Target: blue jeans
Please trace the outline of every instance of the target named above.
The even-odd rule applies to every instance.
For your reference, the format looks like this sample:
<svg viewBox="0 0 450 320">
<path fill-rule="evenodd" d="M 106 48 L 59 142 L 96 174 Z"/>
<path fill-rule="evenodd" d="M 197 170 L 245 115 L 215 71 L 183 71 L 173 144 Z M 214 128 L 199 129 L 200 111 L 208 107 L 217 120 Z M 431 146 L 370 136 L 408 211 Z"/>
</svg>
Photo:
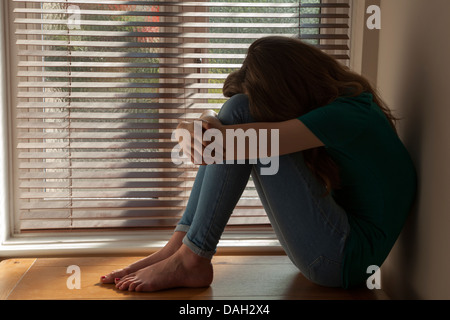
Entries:
<svg viewBox="0 0 450 320">
<path fill-rule="evenodd" d="M 194 183 L 186 209 L 175 231 L 188 232 L 182 242 L 195 253 L 203 257 L 212 258 L 216 250 L 217 245 L 232 212 L 243 192 L 251 174 L 259 196 L 273 228 L 283 248 L 290 259 L 307 278 L 320 285 L 339 288 L 342 284 L 342 264 L 346 240 L 350 230 L 346 212 L 336 203 L 331 195 L 324 196 L 326 189 L 311 172 L 304 162 L 302 152 L 279 157 L 279 171 L 274 175 L 260 175 L 261 164 L 216 164 L 205 166 L 200 166 Z M 228 125 L 254 122 L 249 111 L 247 95 L 234 95 L 222 106 L 218 117 L 222 123 Z"/>
</svg>

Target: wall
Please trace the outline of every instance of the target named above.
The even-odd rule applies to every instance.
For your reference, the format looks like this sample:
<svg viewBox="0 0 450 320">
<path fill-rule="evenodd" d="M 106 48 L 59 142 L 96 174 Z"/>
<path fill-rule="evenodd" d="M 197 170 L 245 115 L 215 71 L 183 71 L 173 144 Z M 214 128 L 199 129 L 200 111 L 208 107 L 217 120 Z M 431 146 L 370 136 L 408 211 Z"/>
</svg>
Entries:
<svg viewBox="0 0 450 320">
<path fill-rule="evenodd" d="M 409 299 L 450 299 L 450 130 L 450 104 L 449 100 L 450 86 L 450 0 L 381 0 L 381 14 L 382 24 L 379 41 L 377 85 L 383 97 L 397 115 L 403 118 L 400 124 L 400 134 L 412 156 L 417 168 L 419 179 L 419 186 L 417 202 L 409 220 L 399 240 L 382 268 L 382 287 L 392 298 Z"/>
</svg>

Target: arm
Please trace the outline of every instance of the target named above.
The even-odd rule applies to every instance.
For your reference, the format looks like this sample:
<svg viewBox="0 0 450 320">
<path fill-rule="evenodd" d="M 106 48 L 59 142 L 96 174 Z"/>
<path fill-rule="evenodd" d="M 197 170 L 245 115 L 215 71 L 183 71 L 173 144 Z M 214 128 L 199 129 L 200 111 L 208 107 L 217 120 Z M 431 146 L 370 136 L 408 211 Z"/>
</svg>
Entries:
<svg viewBox="0 0 450 320">
<path fill-rule="evenodd" d="M 260 129 L 267 129 L 270 135 L 271 130 L 278 130 L 279 136 L 279 147 L 278 154 L 274 154 L 268 153 L 272 156 L 280 156 L 318 147 L 325 146 L 299 119 L 293 119 L 289 121 L 265 123 L 254 123 L 229 126 L 223 126 L 227 129 L 231 129 L 235 130 L 240 128 L 244 130 L 253 129 L 258 133 Z"/>
<path fill-rule="evenodd" d="M 214 113 L 205 114 L 201 116 L 204 121 L 203 129 L 209 129 L 214 128 L 220 130 L 225 140 L 227 137 L 227 130 L 235 131 L 241 129 L 245 132 L 248 130 L 253 130 L 256 132 L 258 139 L 258 143 L 260 140 L 260 130 L 267 130 L 268 135 L 267 138 L 267 154 L 270 156 L 280 156 L 305 150 L 313 148 L 320 147 L 324 145 L 300 120 L 296 119 L 280 122 L 270 122 L 266 123 L 262 122 L 234 125 L 222 125 L 219 120 L 215 117 Z M 278 129 L 279 139 L 274 143 L 278 143 L 278 148 L 271 148 L 271 132 Z M 249 159 L 249 147 L 247 142 L 246 145 L 245 158 Z M 235 143 L 235 150 L 233 150 L 233 154 L 235 161 L 238 153 L 236 149 L 237 147 Z M 205 146 L 209 142 L 203 142 Z M 224 140 L 224 145 L 227 145 Z M 258 149 L 257 154 L 260 154 Z M 259 143 L 257 145 L 259 148 Z"/>
</svg>

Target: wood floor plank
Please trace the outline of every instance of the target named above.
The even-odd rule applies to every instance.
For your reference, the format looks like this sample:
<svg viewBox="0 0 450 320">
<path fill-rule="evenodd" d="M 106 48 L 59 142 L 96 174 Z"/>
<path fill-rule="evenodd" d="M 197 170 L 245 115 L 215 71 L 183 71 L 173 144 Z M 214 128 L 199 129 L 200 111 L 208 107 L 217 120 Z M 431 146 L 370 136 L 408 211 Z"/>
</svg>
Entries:
<svg viewBox="0 0 450 320">
<path fill-rule="evenodd" d="M 0 262 L 0 300 L 5 300 L 15 288 L 21 279 L 34 263 L 36 259 L 11 259 L 5 260 Z"/>
<path fill-rule="evenodd" d="M 5 287 L 9 294 L 0 296 L 13 300 L 33 300 L 42 299 L 49 300 L 80 299 L 84 300 L 95 299 L 113 300 L 142 299 L 187 300 L 234 299 L 238 300 L 247 299 L 274 299 L 278 300 L 305 299 L 309 300 L 314 299 L 388 299 L 380 290 L 371 291 L 366 288 L 348 290 L 324 288 L 315 285 L 306 279 L 292 264 L 286 256 L 217 256 L 213 258 L 214 272 L 214 281 L 210 287 L 194 289 L 185 288 L 148 293 L 123 292 L 115 289 L 114 285 L 104 285 L 99 282 L 100 276 L 116 269 L 124 267 L 142 257 L 81 257 L 59 258 L 40 258 L 28 261 L 28 269 L 25 261 L 20 263 L 17 270 L 9 273 L 15 276 L 15 283 Z M 80 268 L 81 282 L 81 289 L 69 289 L 66 282 L 72 274 L 67 272 L 70 265 L 75 265 Z M 12 269 L 16 269 L 13 260 L 7 264 Z"/>
</svg>

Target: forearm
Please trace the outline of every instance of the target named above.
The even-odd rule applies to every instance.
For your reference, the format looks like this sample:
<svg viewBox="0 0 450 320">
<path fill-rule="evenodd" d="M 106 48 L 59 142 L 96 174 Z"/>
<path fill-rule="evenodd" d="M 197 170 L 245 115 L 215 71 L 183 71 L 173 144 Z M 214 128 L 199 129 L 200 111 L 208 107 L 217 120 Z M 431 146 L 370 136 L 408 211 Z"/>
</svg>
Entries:
<svg viewBox="0 0 450 320">
<path fill-rule="evenodd" d="M 236 160 L 253 159 L 273 157 L 279 155 L 279 124 L 273 123 L 247 123 L 249 124 L 225 125 L 220 128 L 224 141 L 224 149 L 225 153 L 224 158 L 226 160 Z"/>
<path fill-rule="evenodd" d="M 257 137 L 252 141 L 256 141 L 257 155 L 265 154 L 269 157 L 280 156 L 322 146 L 323 144 L 304 124 L 297 119 L 280 122 L 259 122 L 235 125 L 221 126 L 220 130 L 225 140 L 224 144 L 226 148 L 233 143 L 227 142 L 227 138 L 231 138 L 245 144 L 245 149 L 246 159 L 253 158 L 249 148 L 256 147 L 250 145 L 252 138 Z M 240 146 L 235 143 L 232 155 L 227 152 L 227 156 L 237 155 L 236 147 Z"/>
<path fill-rule="evenodd" d="M 216 113 L 212 110 L 208 110 L 203 113 L 200 118 L 203 122 L 203 129 L 214 129 L 219 130 L 221 143 L 217 143 L 215 135 L 211 135 L 215 137 L 201 143 L 206 147 L 214 140 L 214 146 L 220 146 L 220 152 L 225 160 L 233 160 L 254 159 L 264 157 L 269 157 L 280 156 L 322 146 L 323 144 L 300 120 L 295 119 L 279 122 L 256 122 L 232 125 L 223 125 L 219 120 Z"/>
</svg>

